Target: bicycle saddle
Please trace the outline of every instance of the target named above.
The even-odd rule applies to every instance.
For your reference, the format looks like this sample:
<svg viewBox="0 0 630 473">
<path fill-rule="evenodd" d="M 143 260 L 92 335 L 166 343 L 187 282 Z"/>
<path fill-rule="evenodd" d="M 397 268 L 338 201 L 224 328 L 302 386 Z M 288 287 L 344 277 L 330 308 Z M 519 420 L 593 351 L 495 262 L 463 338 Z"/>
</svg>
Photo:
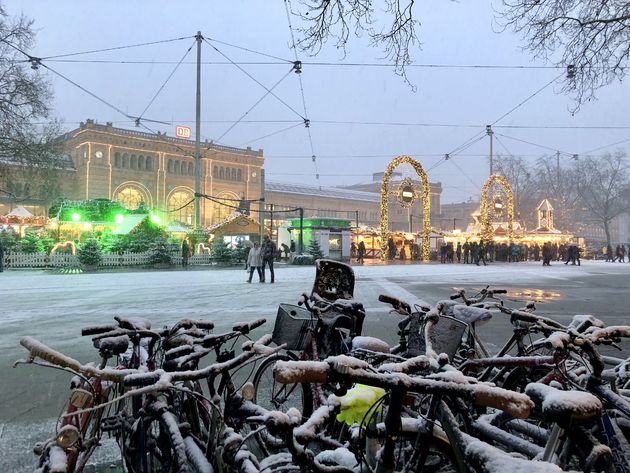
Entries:
<svg viewBox="0 0 630 473">
<path fill-rule="evenodd" d="M 583 422 L 596 419 L 600 417 L 602 409 L 602 405 L 599 399 L 590 393 L 578 391 L 565 391 L 540 383 L 531 383 L 526 386 L 525 394 L 529 396 L 541 410 L 545 419 L 562 424 L 567 424 L 572 420 Z"/>
<path fill-rule="evenodd" d="M 334 260 L 322 259 L 316 260 L 316 275 L 312 292 L 324 299 L 330 301 L 341 299 L 352 299 L 354 290 L 355 279 L 354 272 L 351 266 Z"/>
</svg>

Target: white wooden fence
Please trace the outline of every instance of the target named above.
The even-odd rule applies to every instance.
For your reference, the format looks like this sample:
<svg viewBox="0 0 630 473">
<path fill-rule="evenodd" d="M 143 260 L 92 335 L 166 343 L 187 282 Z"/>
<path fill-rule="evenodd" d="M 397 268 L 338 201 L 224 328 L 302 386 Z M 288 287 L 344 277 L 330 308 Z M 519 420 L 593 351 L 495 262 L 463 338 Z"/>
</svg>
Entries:
<svg viewBox="0 0 630 473">
<path fill-rule="evenodd" d="M 35 268 L 58 267 L 80 267 L 81 265 L 77 257 L 70 254 L 54 254 L 50 255 L 42 254 L 33 254 L 13 252 L 4 254 L 4 268 Z M 135 253 L 125 252 L 121 254 L 104 254 L 100 266 L 105 267 L 112 267 L 145 265 L 149 264 L 151 252 Z M 188 261 L 188 265 L 208 265 L 212 264 L 212 260 L 209 254 L 198 254 L 190 257 Z M 172 254 L 171 258 L 173 265 L 182 265 L 182 257 L 178 254 Z"/>
</svg>

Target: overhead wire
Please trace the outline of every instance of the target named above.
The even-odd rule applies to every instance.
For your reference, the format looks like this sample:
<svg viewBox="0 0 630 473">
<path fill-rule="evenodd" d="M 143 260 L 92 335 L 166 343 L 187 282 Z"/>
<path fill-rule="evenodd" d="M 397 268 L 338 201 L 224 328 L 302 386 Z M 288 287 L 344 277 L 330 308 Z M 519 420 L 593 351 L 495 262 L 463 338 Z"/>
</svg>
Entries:
<svg viewBox="0 0 630 473">
<path fill-rule="evenodd" d="M 630 138 L 627 138 L 610 144 L 604 145 L 581 153 L 579 154 L 586 155 L 590 155 L 590 153 L 614 146 L 624 143 L 629 142 Z"/>
<path fill-rule="evenodd" d="M 144 115 L 150 107 L 172 77 L 180 66 L 183 60 L 185 59 L 192 49 L 196 42 L 196 38 L 193 42 L 183 55 L 181 59 L 173 69 L 169 75 L 142 112 L 139 116 L 138 120 L 142 119 Z"/>
<path fill-rule="evenodd" d="M 287 127 L 286 127 L 276 131 L 259 137 L 242 143 L 237 146 L 242 146 L 271 137 L 280 134 L 297 127 L 303 124 L 301 123 L 297 123 Z M 269 156 L 265 156 L 266 158 Z"/>
<path fill-rule="evenodd" d="M 272 91 L 290 75 L 292 71 L 291 68 L 288 72 L 269 89 L 245 112 L 235 121 L 231 125 L 217 140 L 219 142 L 233 129 L 259 104 L 265 99 L 268 95 L 273 93 Z"/>
<path fill-rule="evenodd" d="M 178 41 L 191 38 L 195 38 L 190 36 L 185 36 L 171 39 L 154 41 L 152 42 L 139 43 L 135 44 L 107 48 L 92 50 L 70 53 L 48 56 L 40 58 L 42 60 L 47 60 L 56 59 L 80 55 L 98 53 L 118 50 L 127 49 L 158 44 L 161 44 Z"/>
<path fill-rule="evenodd" d="M 290 8 L 290 0 L 285 0 L 285 9 L 287 17 L 287 21 L 290 34 L 292 47 L 294 51 L 295 63 L 295 71 L 298 76 L 299 85 L 301 94 L 304 113 L 305 127 L 307 131 L 312 157 L 312 161 L 314 166 L 316 179 L 319 184 L 320 176 L 318 168 L 316 153 L 315 153 L 312 135 L 310 128 L 310 120 L 307 119 L 308 115 L 301 72 L 301 66 L 302 64 L 297 55 L 297 47 L 291 21 Z"/>
<path fill-rule="evenodd" d="M 205 38 L 202 39 L 212 48 L 223 57 L 252 80 L 264 89 L 270 92 L 270 94 L 286 107 L 301 118 L 304 119 L 304 117 L 292 107 L 282 99 L 272 92 L 268 90 L 268 88 L 257 79 L 248 72 L 233 61 L 213 44 Z"/>
</svg>

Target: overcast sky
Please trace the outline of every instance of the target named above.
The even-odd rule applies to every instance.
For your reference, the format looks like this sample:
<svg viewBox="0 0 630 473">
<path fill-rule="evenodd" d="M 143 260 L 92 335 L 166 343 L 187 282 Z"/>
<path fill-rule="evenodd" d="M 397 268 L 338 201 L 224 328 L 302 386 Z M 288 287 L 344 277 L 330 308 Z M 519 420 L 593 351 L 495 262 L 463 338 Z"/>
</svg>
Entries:
<svg viewBox="0 0 630 473">
<path fill-rule="evenodd" d="M 382 51 L 367 46 L 366 38 L 352 39 L 346 57 L 330 43 L 316 58 L 297 52 L 304 65 L 302 74 L 303 102 L 298 75 L 291 73 L 290 61 L 295 60 L 284 0 L 179 1 L 163 0 L 139 1 L 1 0 L 10 16 L 21 12 L 33 19 L 38 41 L 31 54 L 39 58 L 179 38 L 185 39 L 142 47 L 44 60 L 45 65 L 127 114 L 162 121 L 169 124 L 145 123 L 152 130 L 175 136 L 175 124 L 195 125 L 195 35 L 198 30 L 211 41 L 202 44 L 202 60 L 209 63 L 202 67 L 202 138 L 232 146 L 264 149 L 267 180 L 317 184 L 315 166 L 320 174 L 319 184 L 325 186 L 367 182 L 394 157 L 404 153 L 417 158 L 428 172 L 430 181 L 443 183 L 442 203 L 477 199 L 488 172 L 489 139 L 485 137 L 447 162 L 441 159 L 560 75 L 562 70 L 530 66 L 545 66 L 520 48 L 525 43 L 511 32 L 497 33 L 492 2 L 417 1 L 416 15 L 423 22 L 418 32 L 423 45 L 413 51 L 414 64 L 461 66 L 498 65 L 524 66 L 528 68 L 410 67 L 408 77 L 417 88 L 415 92 L 389 67 L 365 66 L 384 62 Z M 521 155 L 533 162 L 544 153 L 583 154 L 597 148 L 594 154 L 617 150 L 629 143 L 598 149 L 630 137 L 628 110 L 630 94 L 627 84 L 617 83 L 599 91 L 597 101 L 583 105 L 577 114 L 570 114 L 571 98 L 560 93 L 560 85 L 554 82 L 494 125 L 494 153 Z M 126 117 L 53 73 L 43 70 L 54 86 L 56 114 L 69 130 L 89 118 L 127 128 L 135 127 Z M 312 144 L 301 117 L 309 118 Z M 269 88 L 280 82 L 272 91 L 282 102 L 268 93 L 259 83 Z M 234 122 L 251 109 L 242 122 L 228 131 Z M 297 17 L 290 18 L 294 27 L 300 25 Z M 230 45 L 273 56 L 262 56 Z M 562 162 L 568 166 L 570 160 L 563 154 Z M 332 65 L 309 64 L 321 61 Z"/>
</svg>

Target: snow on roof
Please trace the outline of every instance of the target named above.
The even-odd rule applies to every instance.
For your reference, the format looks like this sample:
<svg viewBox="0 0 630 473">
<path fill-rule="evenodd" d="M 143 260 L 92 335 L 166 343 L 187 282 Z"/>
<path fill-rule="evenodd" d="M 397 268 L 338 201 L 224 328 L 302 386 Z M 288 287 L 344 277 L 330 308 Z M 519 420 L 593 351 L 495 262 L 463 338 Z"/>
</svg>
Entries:
<svg viewBox="0 0 630 473">
<path fill-rule="evenodd" d="M 19 206 L 14 209 L 8 214 L 7 213 L 6 217 L 30 218 L 33 217 L 33 214 L 22 206 Z"/>
<path fill-rule="evenodd" d="M 548 199 L 544 199 L 537 208 L 537 210 L 542 211 L 552 211 L 554 210 Z"/>
<path fill-rule="evenodd" d="M 380 202 L 380 194 L 372 192 L 359 191 L 332 187 L 321 187 L 301 184 L 285 183 L 265 181 L 265 192 L 282 192 L 291 194 L 306 195 L 333 198 L 349 200 L 354 200 L 372 202 Z"/>
<path fill-rule="evenodd" d="M 124 235 L 129 234 L 132 230 L 149 216 L 148 214 L 130 214 L 125 216 L 123 221 L 119 224 L 116 227 L 112 232 L 114 234 L 120 234 Z"/>
</svg>

